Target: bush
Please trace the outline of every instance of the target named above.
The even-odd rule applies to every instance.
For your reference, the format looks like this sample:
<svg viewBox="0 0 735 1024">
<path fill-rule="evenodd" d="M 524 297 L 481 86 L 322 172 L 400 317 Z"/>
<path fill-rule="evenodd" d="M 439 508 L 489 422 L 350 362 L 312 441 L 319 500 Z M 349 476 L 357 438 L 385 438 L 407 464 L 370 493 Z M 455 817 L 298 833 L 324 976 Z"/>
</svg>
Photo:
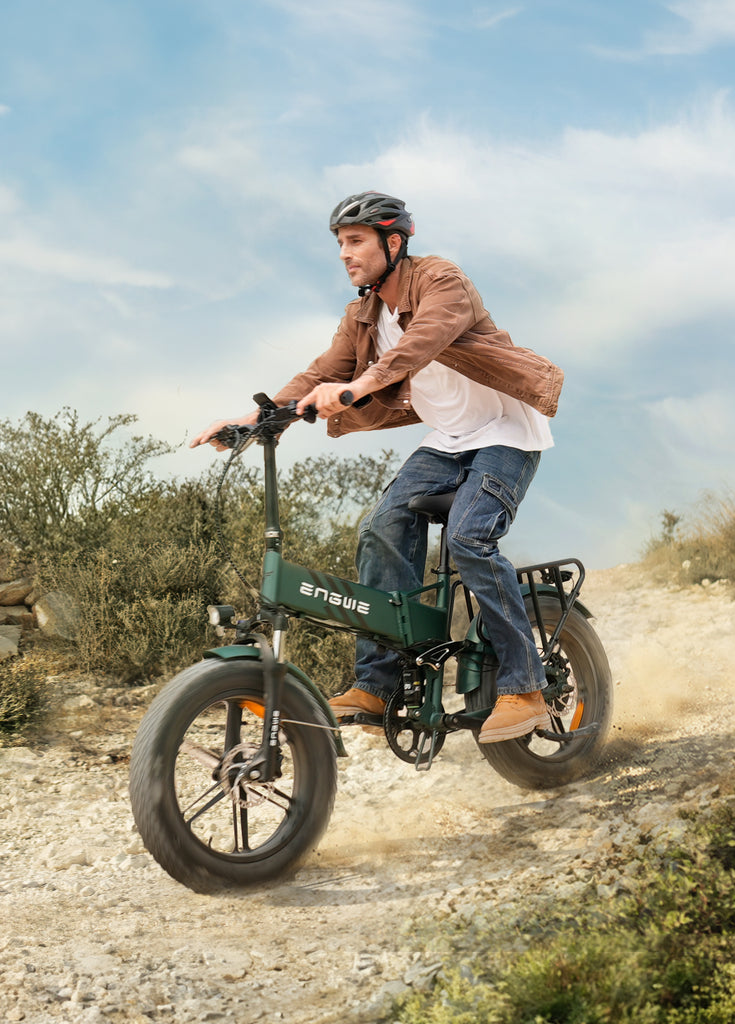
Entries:
<svg viewBox="0 0 735 1024">
<path fill-rule="evenodd" d="M 191 544 L 181 547 L 166 543 L 143 544 L 132 541 L 121 548 L 106 548 L 88 553 L 83 561 L 63 564 L 48 576 L 55 588 L 72 595 L 80 610 L 79 628 L 74 644 L 77 666 L 86 672 L 96 670 L 119 675 L 124 681 L 135 681 L 173 670 L 200 658 L 206 644 L 206 605 L 218 600 L 222 558 L 211 546 Z"/>
<path fill-rule="evenodd" d="M 659 566 L 683 583 L 700 583 L 704 580 L 727 580 L 735 585 L 735 495 L 728 493 L 719 496 L 707 491 L 687 523 L 683 517 L 668 511 L 662 512 L 662 528 L 660 536 L 649 543 L 643 555 L 651 566 Z"/>
<path fill-rule="evenodd" d="M 78 632 L 66 652 L 76 668 L 113 674 L 130 682 L 173 671 L 200 657 L 208 641 L 205 607 L 210 603 L 232 603 L 247 618 L 255 609 L 262 562 L 264 493 L 260 467 L 238 459 L 223 485 L 219 516 L 215 512 L 215 492 L 223 467 L 220 461 L 198 479 L 180 482 L 156 480 L 147 468 L 150 460 L 169 451 L 170 446 L 149 437 L 125 436 L 137 417 L 126 415 L 109 417 L 106 425 L 82 422 L 76 412 L 66 407 L 48 420 L 31 411 L 17 424 L 0 421 L 0 556 L 35 573 L 40 588 L 66 592 L 81 612 Z M 279 482 L 285 558 L 353 579 L 356 526 L 360 513 L 377 498 L 392 468 L 394 453 L 386 451 L 376 458 L 339 459 L 329 455 L 307 459 L 281 474 Z M 295 621 L 289 635 L 290 657 L 329 694 L 349 683 L 355 645 L 352 636 Z"/>
<path fill-rule="evenodd" d="M 63 553 L 105 543 L 111 520 L 130 511 L 153 484 L 153 479 L 146 467 L 149 460 L 171 450 L 169 444 L 135 435 L 119 441 L 119 432 L 133 425 L 137 418 L 131 414 L 109 417 L 106 426 L 99 428 L 99 421 L 81 423 L 77 411 L 65 408 L 48 420 L 31 411 L 16 425 L 7 420 L 0 421 L 0 535 L 19 546 L 25 554 L 39 559 L 56 557 Z"/>
<path fill-rule="evenodd" d="M 43 687 L 47 677 L 47 672 L 41 659 L 33 656 L 15 658 L 0 662 L 0 732 L 14 732 L 22 729 L 34 720 L 41 711 Z"/>
<path fill-rule="evenodd" d="M 524 920 L 523 930 L 534 935 L 533 945 L 519 955 L 512 937 L 474 927 L 470 951 L 463 931 L 449 937 L 449 960 L 462 966 L 443 973 L 430 993 L 412 993 L 393 1011 L 394 1024 L 445 1024 L 469 1021 L 485 1024 L 602 1024 L 612 1021 L 651 1024 L 725 1024 L 735 1019 L 735 874 L 735 807 L 724 801 L 710 820 L 695 821 L 684 844 L 663 856 L 651 854 L 633 894 L 616 904 L 597 905 L 586 900 L 567 905 L 562 915 L 552 909 L 548 916 Z"/>
</svg>

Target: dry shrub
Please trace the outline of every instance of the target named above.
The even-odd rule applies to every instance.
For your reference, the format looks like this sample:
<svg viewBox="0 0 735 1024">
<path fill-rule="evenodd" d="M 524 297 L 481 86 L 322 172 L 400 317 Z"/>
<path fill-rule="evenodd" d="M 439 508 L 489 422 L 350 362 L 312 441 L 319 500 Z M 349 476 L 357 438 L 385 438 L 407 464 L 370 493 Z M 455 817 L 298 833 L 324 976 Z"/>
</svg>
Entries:
<svg viewBox="0 0 735 1024">
<path fill-rule="evenodd" d="M 198 659 L 206 646 L 206 605 L 217 598 L 221 565 L 219 555 L 209 546 L 192 544 L 180 547 L 161 542 L 152 546 L 131 544 L 123 551 L 112 552 L 107 549 L 89 553 L 83 563 L 60 567 L 54 575 L 54 586 L 72 596 L 81 611 L 74 647 L 78 667 L 85 671 L 104 671 L 131 682 L 172 671 Z"/>
<path fill-rule="evenodd" d="M 735 494 L 729 492 L 719 495 L 705 491 L 691 515 L 685 518 L 666 511 L 662 515 L 662 531 L 660 536 L 649 543 L 644 554 L 646 564 L 686 584 L 696 584 L 705 581 L 727 580 L 735 586 Z"/>
<path fill-rule="evenodd" d="M 24 728 L 37 717 L 41 710 L 44 685 L 48 675 L 46 662 L 40 657 L 31 655 L 9 659 L 0 663 L 0 732 L 15 732 Z"/>
</svg>

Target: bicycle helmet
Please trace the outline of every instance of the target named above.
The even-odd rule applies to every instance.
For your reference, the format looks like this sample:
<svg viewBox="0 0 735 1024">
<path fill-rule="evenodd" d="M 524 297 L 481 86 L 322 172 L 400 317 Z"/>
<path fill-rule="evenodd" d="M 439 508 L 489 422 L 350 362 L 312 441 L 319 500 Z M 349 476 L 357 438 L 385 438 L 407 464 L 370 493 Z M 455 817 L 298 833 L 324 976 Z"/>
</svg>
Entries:
<svg viewBox="0 0 735 1024">
<path fill-rule="evenodd" d="M 381 239 L 386 259 L 386 272 L 372 285 L 366 285 L 359 288 L 359 294 L 363 296 L 369 293 L 378 292 L 387 278 L 407 252 L 408 239 L 414 234 L 414 224 L 410 213 L 406 210 L 404 202 L 394 197 L 374 191 L 369 191 L 349 196 L 335 207 L 330 218 L 330 230 L 336 235 L 340 227 L 359 224 L 375 228 Z M 395 232 L 402 237 L 402 245 L 394 260 L 391 258 L 387 238 Z"/>
</svg>

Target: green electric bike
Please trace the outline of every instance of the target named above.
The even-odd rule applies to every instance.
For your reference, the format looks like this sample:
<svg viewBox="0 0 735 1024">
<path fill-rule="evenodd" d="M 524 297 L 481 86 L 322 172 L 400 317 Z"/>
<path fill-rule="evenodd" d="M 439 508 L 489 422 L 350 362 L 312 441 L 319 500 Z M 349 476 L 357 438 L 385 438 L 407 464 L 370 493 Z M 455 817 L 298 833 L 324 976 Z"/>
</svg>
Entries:
<svg viewBox="0 0 735 1024">
<path fill-rule="evenodd" d="M 449 734 L 468 730 L 476 738 L 496 699 L 497 658 L 469 592 L 449 563 L 445 525 L 454 494 L 414 498 L 410 507 L 441 527 L 435 582 L 412 592 L 385 592 L 290 562 L 282 558 L 275 452 L 283 431 L 297 419 L 315 420 L 315 409 L 299 417 L 295 401 L 279 408 L 264 395 L 254 396 L 261 410 L 255 427 L 225 427 L 218 438 L 232 450 L 227 467 L 255 441 L 264 449 L 265 549 L 257 612 L 251 620 L 237 620 L 231 606 L 211 606 L 210 619 L 222 637 L 231 632 L 231 641 L 207 652 L 204 660 L 180 673 L 163 688 L 144 717 L 132 748 L 129 791 L 136 824 L 147 849 L 173 878 L 199 892 L 260 883 L 294 870 L 316 844 L 328 824 L 336 792 L 336 758 L 345 754 L 340 728 L 319 686 L 285 658 L 284 641 L 290 619 L 305 619 L 369 638 L 401 655 L 402 681 L 381 716 L 357 715 L 347 724 L 380 727 L 392 752 L 419 771 L 429 770 Z M 553 726 L 517 739 L 478 746 L 488 763 L 506 779 L 524 788 L 557 788 L 587 772 L 600 755 L 612 713 L 612 683 L 606 655 L 579 595 L 584 578 L 583 564 L 573 558 L 516 570 L 548 679 L 544 692 Z M 454 679 L 451 710 L 445 709 L 445 669 L 452 663 Z M 470 622 L 455 639 L 450 635 L 453 618 Z M 466 615 L 453 615 L 460 604 Z"/>
</svg>

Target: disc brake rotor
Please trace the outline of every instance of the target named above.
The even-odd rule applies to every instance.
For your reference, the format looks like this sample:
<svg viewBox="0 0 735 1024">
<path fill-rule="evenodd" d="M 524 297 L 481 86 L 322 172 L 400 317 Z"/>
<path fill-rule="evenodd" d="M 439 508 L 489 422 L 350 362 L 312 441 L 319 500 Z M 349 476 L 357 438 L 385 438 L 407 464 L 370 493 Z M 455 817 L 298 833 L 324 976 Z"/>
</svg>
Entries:
<svg viewBox="0 0 735 1024">
<path fill-rule="evenodd" d="M 235 806 L 243 808 L 252 808 L 268 800 L 275 784 L 251 780 L 246 777 L 246 765 L 259 750 L 257 744 L 247 743 L 237 745 L 230 748 L 221 763 L 218 773 L 221 785 Z"/>
<path fill-rule="evenodd" d="M 553 717 L 560 719 L 574 709 L 578 699 L 578 690 L 576 682 L 570 672 L 569 662 L 559 653 L 555 653 L 550 660 L 550 665 L 554 667 L 559 681 L 557 684 L 552 684 L 557 691 L 547 705 L 548 710 Z"/>
</svg>

